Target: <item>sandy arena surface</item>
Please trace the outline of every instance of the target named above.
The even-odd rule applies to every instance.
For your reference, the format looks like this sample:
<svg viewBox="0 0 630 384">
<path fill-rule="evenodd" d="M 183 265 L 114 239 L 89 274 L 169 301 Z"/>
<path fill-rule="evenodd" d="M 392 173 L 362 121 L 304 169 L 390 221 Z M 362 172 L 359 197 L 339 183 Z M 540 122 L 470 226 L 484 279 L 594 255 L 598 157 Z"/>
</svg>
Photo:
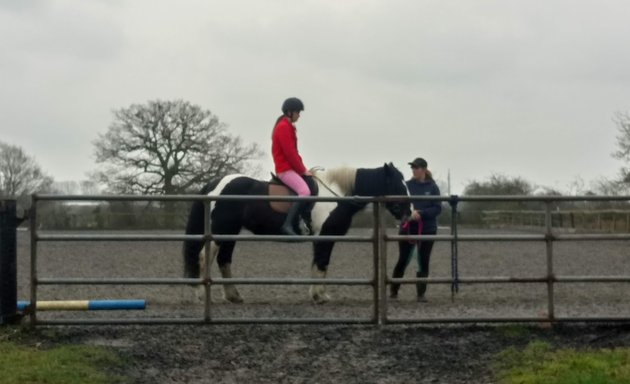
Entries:
<svg viewBox="0 0 630 384">
<path fill-rule="evenodd" d="M 549 327 L 544 322 L 518 326 L 474 324 L 447 325 L 391 324 L 381 326 L 337 324 L 275 325 L 189 325 L 55 326 L 38 328 L 33 336 L 48 344 L 75 342 L 109 346 L 128 357 L 131 364 L 125 373 L 139 383 L 391 383 L 493 383 L 492 361 L 497 353 L 510 346 L 524 347 L 531 340 L 545 340 L 558 347 L 598 348 L 630 345 L 627 324 L 571 324 Z M 182 277 L 181 243 L 176 242 L 73 242 L 40 242 L 38 269 L 39 277 Z M 398 300 L 388 304 L 387 318 L 491 317 L 542 316 L 547 312 L 547 286 L 540 284 L 461 284 L 459 293 L 452 299 L 450 285 L 430 285 L 428 291 L 428 303 L 415 303 L 415 288 L 410 285 L 403 286 Z M 327 286 L 333 300 L 323 306 L 310 303 L 305 285 L 243 285 L 238 287 L 246 303 L 239 305 L 224 303 L 219 286 L 212 289 L 212 318 L 370 318 L 373 312 L 371 288 L 366 286 Z M 123 317 L 128 318 L 183 318 L 204 316 L 197 289 L 186 286 L 74 286 L 39 286 L 39 300 L 140 298 L 147 300 L 147 310 L 140 311 L 40 312 L 40 319 Z M 459 247 L 459 277 L 488 276 L 541 277 L 546 273 L 545 244 L 526 242 L 462 242 Z M 236 277 L 309 277 L 311 259 L 310 244 L 240 242 L 235 251 L 233 272 Z M 623 241 L 554 243 L 554 269 L 557 275 L 630 275 L 630 247 Z M 554 285 L 555 316 L 630 316 L 630 285 L 626 283 L 565 283 Z M 372 249 L 370 244 L 339 242 L 334 250 L 328 277 L 347 278 L 366 278 L 372 276 Z M 18 298 L 28 299 L 30 246 L 28 232 L 18 232 Z M 431 277 L 450 277 L 450 243 L 436 242 L 431 263 Z M 388 246 L 388 270 L 390 274 L 397 256 L 396 244 Z M 460 233 L 494 233 L 498 231 L 463 229 Z M 411 263 L 405 277 L 415 276 L 415 270 Z"/>
</svg>

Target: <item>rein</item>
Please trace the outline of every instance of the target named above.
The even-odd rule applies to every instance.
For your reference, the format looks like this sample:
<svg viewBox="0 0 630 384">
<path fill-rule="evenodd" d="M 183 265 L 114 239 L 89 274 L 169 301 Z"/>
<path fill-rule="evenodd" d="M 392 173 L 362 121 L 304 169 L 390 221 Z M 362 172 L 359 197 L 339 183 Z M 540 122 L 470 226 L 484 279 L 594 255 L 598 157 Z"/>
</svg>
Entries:
<svg viewBox="0 0 630 384">
<path fill-rule="evenodd" d="M 321 184 L 325 188 L 336 197 L 340 197 L 337 193 L 330 188 L 325 182 L 315 174 L 317 171 L 321 171 L 325 169 L 324 168 L 319 166 L 314 166 L 316 167 L 312 167 L 309 171 L 312 173 L 312 177 Z"/>
<path fill-rule="evenodd" d="M 318 181 L 322 186 L 336 197 L 342 197 L 338 194 L 333 190 L 317 176 L 313 175 L 312 177 Z M 353 201 L 347 203 L 349 207 L 350 206 L 353 207 L 358 210 L 362 209 L 368 203 L 364 203 Z"/>
<path fill-rule="evenodd" d="M 339 195 L 334 191 L 321 179 L 314 174 L 318 171 L 322 171 L 325 169 L 324 168 L 317 165 L 312 168 L 308 170 L 313 174 L 311 177 L 316 180 L 322 185 L 331 193 L 337 197 L 339 197 Z"/>
<path fill-rule="evenodd" d="M 336 197 L 340 197 L 337 193 L 330 188 L 327 184 L 322 181 L 322 179 L 315 175 L 311 176 L 325 188 Z"/>
</svg>

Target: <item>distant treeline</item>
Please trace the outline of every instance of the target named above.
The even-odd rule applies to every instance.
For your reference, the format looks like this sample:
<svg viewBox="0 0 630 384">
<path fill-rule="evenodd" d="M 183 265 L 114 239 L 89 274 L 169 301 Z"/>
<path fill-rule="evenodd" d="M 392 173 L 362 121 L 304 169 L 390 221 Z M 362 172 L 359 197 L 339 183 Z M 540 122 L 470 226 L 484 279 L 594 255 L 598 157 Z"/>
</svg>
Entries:
<svg viewBox="0 0 630 384">
<path fill-rule="evenodd" d="M 131 229 L 144 230 L 159 229 L 172 230 L 185 228 L 187 217 L 191 203 L 181 202 L 122 202 L 91 203 L 43 202 L 37 211 L 37 224 L 39 228 L 46 230 L 127 230 Z"/>
<path fill-rule="evenodd" d="M 40 229 L 47 230 L 180 230 L 184 230 L 192 202 L 112 202 L 87 204 L 83 203 L 73 204 L 58 202 L 41 202 L 37 212 L 37 224 Z M 373 227 L 373 214 L 371 208 L 354 216 L 353 227 Z M 387 212 L 385 219 L 386 225 L 395 226 L 396 220 Z"/>
<path fill-rule="evenodd" d="M 561 228 L 573 230 L 577 232 L 595 231 L 600 232 L 609 232 L 613 233 L 618 232 L 630 233 L 630 210 L 603 209 L 605 210 L 583 210 L 555 211 L 551 212 L 551 227 L 555 229 Z M 493 210 L 482 212 L 482 225 L 489 228 L 522 227 L 544 227 L 546 224 L 546 211 L 523 211 Z"/>
<path fill-rule="evenodd" d="M 38 203 L 37 218 L 39 228 L 49 230 L 150 230 L 154 229 L 165 230 L 184 230 L 192 202 L 127 202 L 123 201 L 113 202 L 75 203 L 47 201 Z M 459 202 L 457 209 L 457 220 L 459 224 L 477 226 L 504 226 L 512 223 L 516 225 L 537 226 L 544 224 L 544 204 L 539 202 Z M 630 204 L 623 202 L 560 202 L 552 206 L 555 226 L 584 227 L 605 229 L 612 226 L 620 229 L 622 225 L 630 229 Z M 356 215 L 353 220 L 353 227 L 373 227 L 373 214 L 370 204 L 367 209 Z M 438 218 L 438 225 L 450 227 L 452 215 L 451 206 L 444 201 L 442 214 Z M 391 227 L 398 224 L 391 214 L 385 213 L 385 224 Z"/>
</svg>

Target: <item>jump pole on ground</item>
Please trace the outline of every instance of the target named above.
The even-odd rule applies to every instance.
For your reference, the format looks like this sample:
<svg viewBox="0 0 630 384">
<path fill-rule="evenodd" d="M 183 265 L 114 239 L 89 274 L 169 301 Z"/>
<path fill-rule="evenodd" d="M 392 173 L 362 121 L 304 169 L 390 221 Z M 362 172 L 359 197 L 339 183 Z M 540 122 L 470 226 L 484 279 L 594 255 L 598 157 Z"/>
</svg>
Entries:
<svg viewBox="0 0 630 384">
<path fill-rule="evenodd" d="M 66 300 L 44 301 L 37 301 L 36 308 L 37 311 L 72 310 L 144 310 L 146 307 L 146 301 L 142 299 L 132 299 L 130 300 Z M 26 310 L 30 305 L 30 301 L 17 301 L 17 310 L 22 311 Z"/>
</svg>

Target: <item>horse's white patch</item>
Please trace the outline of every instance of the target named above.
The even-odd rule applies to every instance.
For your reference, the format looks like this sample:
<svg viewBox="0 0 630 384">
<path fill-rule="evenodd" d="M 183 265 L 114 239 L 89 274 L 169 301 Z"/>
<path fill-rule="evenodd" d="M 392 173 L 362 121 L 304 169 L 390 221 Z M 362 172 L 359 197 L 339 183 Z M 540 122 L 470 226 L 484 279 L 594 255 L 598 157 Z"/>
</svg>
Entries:
<svg viewBox="0 0 630 384">
<path fill-rule="evenodd" d="M 325 202 L 317 201 L 311 213 L 312 219 L 312 223 L 314 234 L 319 234 L 322 226 L 331 213 L 337 206 L 338 202 Z M 341 190 L 338 184 L 326 179 L 326 171 L 320 172 L 317 173 L 319 188 L 319 197 L 326 197 L 345 196 L 345 192 Z M 326 186 L 322 185 L 322 181 L 326 183 Z"/>
<path fill-rule="evenodd" d="M 229 175 L 222 178 L 215 188 L 206 195 L 211 196 L 219 196 L 222 192 L 228 183 L 229 183 L 233 180 L 240 177 L 247 177 L 247 176 L 240 174 L 232 174 L 234 175 Z M 210 204 L 210 211 L 211 213 L 214 208 L 214 204 L 215 206 L 216 201 L 211 201 Z"/>
<path fill-rule="evenodd" d="M 407 184 L 405 180 L 402 180 L 402 183 L 405 189 L 406 193 L 407 196 L 411 196 L 410 192 L 408 188 Z M 409 212 L 413 212 L 414 208 L 412 203 L 410 201 L 409 203 Z"/>
<path fill-rule="evenodd" d="M 314 207 L 312 211 L 312 224 L 313 230 L 315 235 L 319 234 L 323 224 L 325 221 L 336 207 L 338 203 L 334 202 L 317 202 Z M 325 196 L 320 193 L 319 197 L 320 196 Z"/>
</svg>

